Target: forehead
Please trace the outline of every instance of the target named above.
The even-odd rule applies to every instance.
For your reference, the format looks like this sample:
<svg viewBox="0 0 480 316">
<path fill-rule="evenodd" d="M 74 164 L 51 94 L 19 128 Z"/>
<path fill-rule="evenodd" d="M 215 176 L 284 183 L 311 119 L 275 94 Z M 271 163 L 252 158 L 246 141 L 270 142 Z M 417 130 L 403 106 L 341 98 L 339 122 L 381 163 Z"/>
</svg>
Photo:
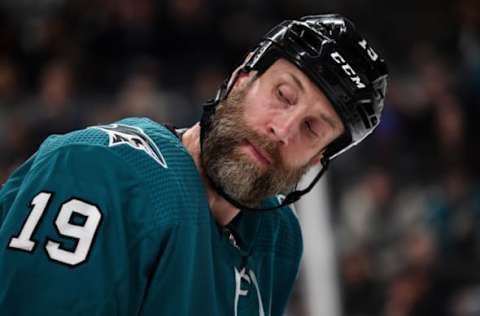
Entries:
<svg viewBox="0 0 480 316">
<path fill-rule="evenodd" d="M 285 59 L 281 58 L 273 63 L 262 76 L 265 76 L 267 80 L 274 84 L 284 82 L 291 84 L 296 90 L 302 100 L 312 111 L 317 112 L 321 115 L 327 116 L 326 118 L 330 120 L 333 126 L 343 131 L 343 125 L 340 118 L 336 112 L 333 106 L 327 97 L 317 85 L 295 65 Z"/>
</svg>

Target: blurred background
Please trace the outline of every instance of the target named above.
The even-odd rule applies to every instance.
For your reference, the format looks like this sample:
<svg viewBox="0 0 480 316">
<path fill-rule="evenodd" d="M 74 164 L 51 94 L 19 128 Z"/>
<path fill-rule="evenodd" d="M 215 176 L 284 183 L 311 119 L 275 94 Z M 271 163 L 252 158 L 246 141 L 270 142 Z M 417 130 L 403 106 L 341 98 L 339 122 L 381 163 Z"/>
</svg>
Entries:
<svg viewBox="0 0 480 316">
<path fill-rule="evenodd" d="M 307 230 L 303 238 L 317 244 L 307 250 L 321 254 L 329 251 L 332 255 L 328 275 L 312 277 L 315 266 L 302 270 L 286 315 L 366 316 L 445 315 L 465 316 L 480 315 L 480 236 L 480 196 L 479 169 L 480 147 L 474 137 L 480 135 L 480 0 L 323 0 L 238 1 L 228 0 L 39 0 L 1 0 L 0 5 L 0 176 L 2 183 L 17 165 L 33 153 L 47 135 L 66 132 L 94 124 L 107 123 L 126 116 L 145 116 L 180 127 L 189 126 L 199 119 L 202 102 L 211 97 L 228 73 L 234 69 L 267 30 L 284 19 L 313 14 L 337 12 L 350 17 L 389 64 L 391 78 L 382 123 L 376 133 L 361 145 L 333 162 L 324 191 L 327 207 L 301 211 L 323 214 L 317 227 L 326 227 L 332 244 L 326 246 Z M 307 280 L 325 285 L 323 293 L 305 285 Z M 318 298 L 316 305 L 306 303 L 308 297 Z"/>
</svg>

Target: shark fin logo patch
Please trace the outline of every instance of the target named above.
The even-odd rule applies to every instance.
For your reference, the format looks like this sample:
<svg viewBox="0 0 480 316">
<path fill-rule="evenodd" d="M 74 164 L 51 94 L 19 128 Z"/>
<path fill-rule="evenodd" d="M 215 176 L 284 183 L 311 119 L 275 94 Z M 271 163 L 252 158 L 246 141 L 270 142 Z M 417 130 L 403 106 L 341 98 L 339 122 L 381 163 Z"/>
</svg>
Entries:
<svg viewBox="0 0 480 316">
<path fill-rule="evenodd" d="M 160 150 L 150 137 L 141 129 L 137 127 L 119 124 L 112 124 L 110 125 L 90 127 L 105 131 L 109 136 L 109 147 L 125 144 L 128 145 L 137 150 L 141 150 L 147 154 L 164 168 L 168 168 L 167 164 Z"/>
</svg>

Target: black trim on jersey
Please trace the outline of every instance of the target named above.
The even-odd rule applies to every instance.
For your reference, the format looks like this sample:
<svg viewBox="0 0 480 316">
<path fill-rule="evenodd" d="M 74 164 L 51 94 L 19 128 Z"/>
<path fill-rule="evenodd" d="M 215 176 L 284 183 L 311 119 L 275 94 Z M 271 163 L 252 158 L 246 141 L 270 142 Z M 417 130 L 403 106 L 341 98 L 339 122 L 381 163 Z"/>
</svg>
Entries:
<svg viewBox="0 0 480 316">
<path fill-rule="evenodd" d="M 176 137 L 182 142 L 183 136 L 188 129 L 186 128 L 179 129 L 172 125 L 168 123 L 162 123 L 162 125 L 166 128 Z"/>
<path fill-rule="evenodd" d="M 30 210 L 24 220 L 22 224 L 19 232 L 15 235 L 11 236 L 8 240 L 7 245 L 7 249 L 15 250 L 26 253 L 33 253 L 35 250 L 40 240 L 34 239 L 34 237 L 38 230 L 44 218 L 47 211 L 51 204 L 53 199 L 54 199 L 55 193 L 50 191 L 43 190 L 35 194 L 30 200 L 30 204 L 27 206 Z M 32 205 L 33 199 L 42 193 L 46 193 L 51 194 L 43 211 L 31 235 L 31 241 L 35 243 L 31 251 L 10 246 L 10 242 L 12 238 L 18 238 L 20 235 L 32 211 L 33 211 L 34 205 Z"/>
<path fill-rule="evenodd" d="M 174 135 L 178 138 L 181 139 L 180 135 L 178 135 L 177 130 L 176 132 L 177 128 L 175 126 L 169 123 L 161 123 L 161 125 L 162 125 L 166 128 Z"/>
</svg>

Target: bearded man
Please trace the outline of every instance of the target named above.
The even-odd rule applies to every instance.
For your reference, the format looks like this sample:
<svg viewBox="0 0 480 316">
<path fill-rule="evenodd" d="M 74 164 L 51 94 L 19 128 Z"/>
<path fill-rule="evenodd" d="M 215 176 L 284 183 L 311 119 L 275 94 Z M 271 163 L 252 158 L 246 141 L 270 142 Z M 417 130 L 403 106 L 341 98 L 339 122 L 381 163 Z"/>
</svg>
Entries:
<svg viewBox="0 0 480 316">
<path fill-rule="evenodd" d="M 326 169 L 331 160 L 363 140 L 378 125 L 385 95 L 387 74 L 385 63 L 348 20 L 338 15 L 318 15 L 283 22 L 271 30 L 205 106 L 202 121 L 188 129 L 176 130 L 144 118 L 130 118 L 108 125 L 101 125 L 46 139 L 38 151 L 12 174 L 0 192 L 0 309 L 4 315 L 260 315 L 282 315 L 297 274 L 302 251 L 301 230 L 296 217 L 289 206 L 310 190 Z M 324 168 L 306 189 L 297 189 L 297 183 L 309 168 L 319 164 Z"/>
</svg>

